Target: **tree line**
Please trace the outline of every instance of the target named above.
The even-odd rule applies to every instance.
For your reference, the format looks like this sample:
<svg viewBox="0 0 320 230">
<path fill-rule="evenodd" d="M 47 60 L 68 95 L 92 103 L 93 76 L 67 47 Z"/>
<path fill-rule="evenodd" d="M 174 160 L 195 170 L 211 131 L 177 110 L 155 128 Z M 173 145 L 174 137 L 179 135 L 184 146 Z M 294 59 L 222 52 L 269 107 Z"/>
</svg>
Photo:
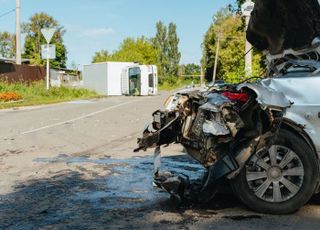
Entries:
<svg viewBox="0 0 320 230">
<path fill-rule="evenodd" d="M 51 66 L 55 68 L 66 68 L 67 60 L 67 51 L 66 47 L 64 43 L 63 37 L 66 31 L 63 26 L 61 26 L 57 20 L 45 13 L 36 13 L 26 22 L 22 23 L 22 33 L 26 35 L 25 41 L 23 49 L 22 58 L 29 59 L 31 64 L 43 66 L 46 61 L 41 59 L 41 45 L 46 43 L 45 38 L 42 36 L 41 31 L 42 28 L 56 28 L 56 32 L 53 37 L 51 43 L 52 44 L 56 45 L 56 60 L 50 60 Z M 0 56 L 7 58 L 15 58 L 15 35 L 5 31 L 0 33 Z"/>
<path fill-rule="evenodd" d="M 245 23 L 241 15 L 236 11 L 230 10 L 230 8 L 226 7 L 217 12 L 213 17 L 213 21 L 206 33 L 204 39 L 202 46 L 203 48 L 203 54 L 202 63 L 204 67 L 207 80 L 210 81 L 213 77 L 213 70 L 215 61 L 217 44 L 220 38 L 220 50 L 218 59 L 217 80 L 222 80 L 234 83 L 244 80 L 245 72 L 245 43 L 246 39 L 245 28 Z M 260 76 L 264 71 L 264 64 L 262 54 L 258 51 L 254 49 L 253 52 L 253 62 L 252 64 L 253 76 Z"/>
<path fill-rule="evenodd" d="M 198 45 L 202 47 L 203 53 L 201 61 L 201 66 L 197 64 L 192 64 L 180 65 L 181 53 L 179 49 L 179 45 L 180 39 L 177 32 L 177 27 L 175 23 L 170 23 L 167 25 L 160 21 L 155 24 L 156 32 L 154 36 L 150 38 L 143 36 L 134 38 L 130 37 L 124 39 L 119 46 L 117 50 L 111 52 L 107 49 L 103 49 L 93 54 L 92 63 L 111 61 L 134 62 L 145 64 L 154 64 L 158 66 L 159 72 L 159 76 L 164 78 L 169 77 L 175 79 L 180 76 L 199 76 L 202 66 L 208 83 L 212 80 L 218 36 L 220 36 L 220 49 L 217 70 L 217 80 L 223 80 L 227 82 L 238 82 L 244 79 L 244 75 L 245 25 L 244 20 L 239 13 L 240 7 L 244 0 L 238 0 L 236 4 L 227 6 L 214 14 L 212 22 L 205 34 L 202 44 Z M 23 58 L 29 59 L 31 64 L 40 65 L 44 65 L 46 61 L 41 59 L 41 44 L 46 44 L 45 40 L 41 34 L 41 28 L 48 27 L 54 27 L 58 29 L 52 40 L 52 44 L 56 45 L 57 58 L 51 61 L 52 66 L 56 68 L 65 68 L 67 61 L 67 50 L 63 38 L 66 31 L 54 18 L 45 13 L 36 13 L 27 22 L 23 23 L 23 31 L 26 35 L 24 47 Z M 15 35 L 5 32 L 0 32 L 0 56 L 12 58 L 15 54 Z M 262 54 L 254 49 L 253 56 L 253 75 L 257 76 L 263 73 L 264 66 Z"/>
<path fill-rule="evenodd" d="M 177 33 L 177 25 L 171 22 L 167 27 L 163 22 L 159 21 L 156 25 L 157 30 L 155 36 L 151 38 L 147 38 L 143 36 L 139 38 L 127 38 L 122 42 L 117 50 L 112 53 L 109 53 L 108 50 L 103 50 L 96 52 L 92 60 L 93 63 L 100 62 L 112 61 L 131 62 L 135 62 L 143 64 L 156 64 L 159 68 L 159 72 L 160 76 L 178 76 L 179 71 L 179 67 L 181 56 L 179 49 L 179 40 Z"/>
</svg>

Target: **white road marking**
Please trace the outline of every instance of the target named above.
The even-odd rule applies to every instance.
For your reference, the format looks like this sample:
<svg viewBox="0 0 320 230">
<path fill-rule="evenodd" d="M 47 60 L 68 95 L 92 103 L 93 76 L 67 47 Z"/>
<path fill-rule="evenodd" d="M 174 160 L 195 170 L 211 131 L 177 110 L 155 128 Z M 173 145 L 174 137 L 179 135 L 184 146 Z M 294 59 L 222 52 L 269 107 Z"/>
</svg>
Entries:
<svg viewBox="0 0 320 230">
<path fill-rule="evenodd" d="M 102 113 L 119 107 L 130 104 L 134 102 L 136 102 L 139 100 L 134 100 L 136 101 L 132 101 L 123 103 L 106 108 L 95 112 L 78 117 L 73 119 L 61 122 L 60 122 L 42 127 L 35 129 L 30 130 L 25 132 L 22 132 L 21 135 L 24 135 L 33 133 L 47 129 L 48 129 L 59 126 L 69 123 L 70 123 L 86 118 Z"/>
</svg>

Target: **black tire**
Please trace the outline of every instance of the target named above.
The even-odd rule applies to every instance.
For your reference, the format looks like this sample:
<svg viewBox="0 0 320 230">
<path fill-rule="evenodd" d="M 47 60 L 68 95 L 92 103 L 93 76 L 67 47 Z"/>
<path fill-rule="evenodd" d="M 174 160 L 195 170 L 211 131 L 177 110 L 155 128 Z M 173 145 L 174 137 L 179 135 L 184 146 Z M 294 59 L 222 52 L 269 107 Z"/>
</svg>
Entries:
<svg viewBox="0 0 320 230">
<path fill-rule="evenodd" d="M 293 133 L 286 130 L 280 130 L 278 137 L 274 144 L 278 146 L 283 146 L 293 151 L 300 158 L 299 162 L 303 164 L 303 175 L 295 176 L 301 179 L 299 190 L 291 197 L 289 195 L 285 201 L 282 191 L 289 191 L 285 185 L 278 182 L 276 182 L 282 186 L 280 191 L 281 199 L 277 196 L 279 202 L 275 202 L 275 194 L 276 194 L 273 183 L 268 185 L 268 189 L 264 192 L 263 197 L 258 197 L 257 191 L 248 185 L 251 183 L 249 179 L 247 181 L 247 173 L 250 166 L 248 162 L 241 172 L 235 179 L 231 181 L 231 185 L 234 191 L 241 201 L 252 210 L 263 213 L 272 214 L 285 214 L 292 213 L 296 211 L 308 202 L 312 195 L 314 194 L 319 175 L 319 161 L 315 154 L 305 141 Z M 273 196 L 273 200 L 267 200 L 265 197 L 268 191 Z M 269 179 L 276 180 L 270 176 L 270 171 L 266 170 Z"/>
</svg>

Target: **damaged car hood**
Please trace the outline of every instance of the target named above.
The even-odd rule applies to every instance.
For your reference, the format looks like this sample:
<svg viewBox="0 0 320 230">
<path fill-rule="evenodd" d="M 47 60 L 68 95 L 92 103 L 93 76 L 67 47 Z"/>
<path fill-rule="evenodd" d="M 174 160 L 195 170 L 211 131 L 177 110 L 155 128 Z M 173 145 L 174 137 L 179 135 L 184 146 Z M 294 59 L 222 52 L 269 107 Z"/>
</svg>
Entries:
<svg viewBox="0 0 320 230">
<path fill-rule="evenodd" d="M 264 108 L 272 108 L 276 110 L 282 110 L 283 108 L 287 108 L 291 107 L 292 102 L 288 99 L 282 91 L 278 91 L 276 87 L 270 87 L 270 83 L 274 81 L 271 79 L 265 79 L 265 80 L 255 83 L 247 83 L 241 84 L 238 86 L 238 90 L 242 90 L 244 88 L 248 88 L 252 90 L 256 93 L 257 97 L 256 99 L 259 104 Z"/>
<path fill-rule="evenodd" d="M 314 39 L 320 36 L 320 6 L 318 0 L 256 0 L 247 32 L 247 40 L 256 48 L 262 51 L 268 50 L 272 55 L 282 53 L 284 50 L 289 49 L 298 50 L 312 46 Z"/>
</svg>

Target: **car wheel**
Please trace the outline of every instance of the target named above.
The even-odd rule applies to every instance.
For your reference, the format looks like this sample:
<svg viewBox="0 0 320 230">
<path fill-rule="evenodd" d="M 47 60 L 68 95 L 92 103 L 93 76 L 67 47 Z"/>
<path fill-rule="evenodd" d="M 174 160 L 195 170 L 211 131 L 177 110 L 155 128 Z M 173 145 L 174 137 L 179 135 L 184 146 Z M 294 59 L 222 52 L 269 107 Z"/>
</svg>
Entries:
<svg viewBox="0 0 320 230">
<path fill-rule="evenodd" d="M 259 212 L 273 214 L 285 214 L 294 212 L 305 204 L 310 199 L 314 192 L 317 184 L 319 173 L 318 160 L 315 154 L 306 143 L 306 142 L 291 132 L 285 130 L 281 130 L 273 146 L 267 151 L 259 151 L 255 152 L 241 172 L 231 183 L 233 189 L 242 202 L 252 209 Z"/>
</svg>

